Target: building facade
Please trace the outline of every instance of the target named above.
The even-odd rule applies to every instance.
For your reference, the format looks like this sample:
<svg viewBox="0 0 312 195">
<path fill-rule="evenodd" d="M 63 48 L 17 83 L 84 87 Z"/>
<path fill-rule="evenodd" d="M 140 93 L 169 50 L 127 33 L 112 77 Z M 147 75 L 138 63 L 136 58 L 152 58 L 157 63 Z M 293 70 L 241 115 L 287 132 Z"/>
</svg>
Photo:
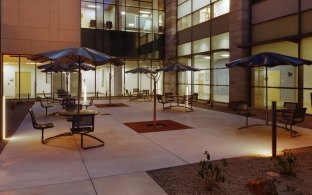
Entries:
<svg viewBox="0 0 312 195">
<path fill-rule="evenodd" d="M 97 67 L 95 71 L 83 72 L 82 79 L 90 97 L 97 93 L 101 96 L 106 96 L 110 93 L 115 96 L 123 95 L 135 88 L 152 90 L 152 81 L 144 75 L 124 73 L 128 70 L 139 67 L 159 67 L 175 61 L 201 69 L 197 72 L 167 73 L 163 74 L 157 86 L 157 93 L 172 92 L 181 94 L 197 92 L 202 102 L 227 104 L 234 101 L 246 101 L 255 107 L 264 107 L 266 99 L 265 80 L 265 69 L 260 67 L 248 69 L 240 68 L 226 68 L 224 63 L 250 55 L 265 51 L 271 51 L 311 60 L 312 27 L 309 23 L 309 19 L 312 14 L 312 2 L 308 0 L 290 0 L 286 3 L 282 0 L 167 0 L 142 0 L 138 1 L 126 0 L 31 0 L 24 1 L 16 0 L 1 0 L 1 7 L 1 99 L 5 97 L 11 99 L 35 98 L 44 91 L 51 94 L 59 88 L 65 88 L 68 84 L 70 93 L 77 94 L 77 74 L 73 73 L 44 73 L 37 69 L 38 64 L 28 60 L 27 56 L 37 53 L 69 47 L 84 46 L 124 59 L 127 65 L 121 67 L 105 66 Z M 286 101 L 297 101 L 311 112 L 311 101 L 312 83 L 309 77 L 312 67 L 304 66 L 298 68 L 290 66 L 279 66 L 268 69 L 268 98 L 269 104 L 274 101 L 281 105 Z M 69 75 L 69 82 L 65 82 L 65 77 Z"/>
</svg>

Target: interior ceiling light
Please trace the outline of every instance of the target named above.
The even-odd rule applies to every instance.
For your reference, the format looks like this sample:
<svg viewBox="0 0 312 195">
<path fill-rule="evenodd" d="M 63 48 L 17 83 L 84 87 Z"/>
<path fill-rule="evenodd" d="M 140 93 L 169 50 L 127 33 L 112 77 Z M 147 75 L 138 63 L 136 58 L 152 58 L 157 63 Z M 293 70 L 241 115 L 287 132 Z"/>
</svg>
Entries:
<svg viewBox="0 0 312 195">
<path fill-rule="evenodd" d="M 140 13 L 145 14 L 150 14 L 152 12 L 146 11 L 139 11 Z"/>
<path fill-rule="evenodd" d="M 142 14 L 141 17 L 148 17 L 150 16 L 146 14 Z"/>
<path fill-rule="evenodd" d="M 204 57 L 202 58 L 204 59 L 210 59 L 210 56 L 206 56 Z"/>
<path fill-rule="evenodd" d="M 123 15 L 125 15 L 125 12 L 123 11 L 120 13 Z"/>
<path fill-rule="evenodd" d="M 96 6 L 94 5 L 89 4 L 89 5 L 86 6 L 89 8 L 96 8 Z"/>
<path fill-rule="evenodd" d="M 135 26 L 134 23 L 129 23 L 128 26 L 130 27 L 134 27 Z"/>
<path fill-rule="evenodd" d="M 231 55 L 227 54 L 222 54 L 219 56 L 224 57 L 229 57 Z"/>
</svg>

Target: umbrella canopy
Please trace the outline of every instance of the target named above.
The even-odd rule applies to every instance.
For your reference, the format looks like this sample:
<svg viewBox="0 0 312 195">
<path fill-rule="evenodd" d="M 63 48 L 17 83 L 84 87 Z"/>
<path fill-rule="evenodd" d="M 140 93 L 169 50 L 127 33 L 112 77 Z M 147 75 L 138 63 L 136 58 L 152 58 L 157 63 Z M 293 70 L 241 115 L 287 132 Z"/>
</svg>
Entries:
<svg viewBox="0 0 312 195">
<path fill-rule="evenodd" d="M 201 70 L 187 65 L 186 65 L 175 62 L 176 63 L 173 63 L 158 69 L 155 71 L 171 72 L 178 72 L 193 71 L 197 71 Z"/>
<path fill-rule="evenodd" d="M 246 68 L 251 67 L 264 66 L 266 70 L 265 72 L 266 74 L 266 78 L 268 78 L 268 73 L 267 69 L 269 66 L 269 68 L 281 65 L 285 65 L 300 66 L 305 64 L 309 65 L 312 64 L 312 61 L 293 57 L 272 52 L 265 52 L 257 54 L 247 57 L 230 62 L 225 65 L 230 68 L 233 67 L 242 67 Z M 268 124 L 268 79 L 265 79 L 266 100 L 265 104 L 266 110 L 266 124 Z"/>
<path fill-rule="evenodd" d="M 81 63 L 86 63 L 94 65 L 102 65 L 107 63 L 111 63 L 115 65 L 124 65 L 124 61 L 121 60 L 112 56 L 102 53 L 92 49 L 84 47 L 79 47 L 77 48 L 67 48 L 59 50 L 47 52 L 42 53 L 31 56 L 29 59 L 33 61 L 42 62 L 53 60 L 53 61 L 58 60 L 63 63 L 68 63 L 72 62 Z"/>
<path fill-rule="evenodd" d="M 39 69 L 44 69 L 44 72 L 76 72 L 79 68 L 79 64 L 78 64 L 74 62 L 66 64 L 61 63 L 57 61 L 57 62 L 52 63 L 48 64 L 44 64 L 37 67 Z M 95 67 L 84 63 L 80 64 L 81 70 L 87 71 L 90 70 L 95 70 Z"/>
<path fill-rule="evenodd" d="M 135 73 L 133 74 L 138 73 L 144 73 L 145 74 L 150 73 L 154 74 L 152 73 L 156 73 L 157 72 L 147 68 L 144 68 L 140 67 L 142 68 L 137 68 L 130 70 L 129 70 L 124 73 Z"/>
<path fill-rule="evenodd" d="M 264 52 L 258 54 L 240 59 L 227 63 L 226 66 L 230 68 L 231 67 L 252 67 L 259 66 L 272 67 L 280 65 L 289 65 L 298 66 L 306 64 L 308 65 L 312 64 L 312 61 L 293 57 L 280 54 L 272 52 Z"/>
<path fill-rule="evenodd" d="M 86 63 L 91 64 L 96 66 L 101 65 L 108 63 L 116 65 L 123 65 L 125 64 L 123 60 L 118 59 L 112 56 L 105 54 L 102 53 L 92 49 L 84 47 L 80 47 L 76 48 L 67 48 L 59 50 L 41 53 L 34 55 L 29 58 L 30 60 L 38 62 L 55 61 L 57 60 L 61 63 L 70 63 L 74 62 L 78 63 L 79 67 L 79 71 L 80 73 L 81 67 L 81 63 Z M 78 104 L 80 103 L 81 91 L 81 77 L 79 73 L 78 79 Z"/>
</svg>

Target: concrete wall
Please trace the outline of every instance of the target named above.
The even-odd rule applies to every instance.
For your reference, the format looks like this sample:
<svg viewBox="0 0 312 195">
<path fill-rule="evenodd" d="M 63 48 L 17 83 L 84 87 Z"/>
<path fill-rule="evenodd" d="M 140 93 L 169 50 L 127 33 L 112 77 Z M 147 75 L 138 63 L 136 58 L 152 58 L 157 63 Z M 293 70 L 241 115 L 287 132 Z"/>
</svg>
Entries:
<svg viewBox="0 0 312 195">
<path fill-rule="evenodd" d="M 13 54 L 33 54 L 45 51 L 58 49 L 66 47 L 80 46 L 80 19 L 81 15 L 80 6 L 80 1 L 74 0 L 2 0 L 1 4 L 2 8 L 1 37 L 1 43 L 2 53 Z"/>
</svg>

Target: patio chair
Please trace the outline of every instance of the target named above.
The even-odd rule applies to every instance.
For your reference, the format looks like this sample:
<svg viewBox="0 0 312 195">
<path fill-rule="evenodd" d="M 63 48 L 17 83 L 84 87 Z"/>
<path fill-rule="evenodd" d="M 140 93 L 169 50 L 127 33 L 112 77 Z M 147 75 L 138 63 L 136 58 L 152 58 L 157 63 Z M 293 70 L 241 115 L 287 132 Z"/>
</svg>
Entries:
<svg viewBox="0 0 312 195">
<path fill-rule="evenodd" d="M 166 100 L 167 99 L 163 96 L 159 94 L 157 94 L 157 101 L 163 105 L 163 110 L 166 109 L 170 109 L 171 107 L 171 102 Z M 169 104 L 170 106 L 169 107 L 165 107 L 165 104 Z"/>
<path fill-rule="evenodd" d="M 89 134 L 87 134 L 94 131 L 94 115 L 73 115 L 72 120 L 72 125 L 71 129 L 70 129 L 73 134 L 80 134 L 81 138 L 81 148 L 86 149 L 87 149 L 104 146 L 104 141 L 96 137 Z M 101 143 L 99 144 L 86 147 L 84 144 L 84 136 L 86 136 L 94 139 Z"/>
<path fill-rule="evenodd" d="M 290 115 L 286 115 L 286 116 L 279 120 L 279 122 L 283 123 L 286 126 L 284 127 L 280 127 L 285 129 L 289 131 L 290 131 L 291 138 L 298 135 L 298 132 L 293 130 L 292 127 L 293 125 L 298 124 L 304 122 L 307 108 L 295 108 Z"/>
<path fill-rule="evenodd" d="M 249 117 L 255 116 L 257 114 L 252 113 L 250 109 L 247 104 L 243 102 L 239 102 L 236 106 L 234 110 L 237 110 L 239 115 L 245 116 L 245 126 L 237 128 L 239 129 L 239 130 L 244 128 L 248 128 L 249 127 L 259 125 L 257 124 L 249 125 Z"/>
<path fill-rule="evenodd" d="M 298 107 L 299 109 L 299 104 L 296 102 L 284 102 L 283 108 L 285 108 L 277 111 L 281 114 L 278 116 L 283 117 L 284 117 L 288 115 L 289 117 L 292 114 L 293 110 L 297 109 Z"/>
<path fill-rule="evenodd" d="M 40 104 L 42 108 L 45 108 L 46 112 L 45 111 L 46 115 L 45 113 L 46 117 L 48 116 L 47 111 L 48 113 L 48 108 L 54 107 L 52 105 L 44 104 L 43 105 L 42 98 L 38 98 L 40 99 Z M 53 113 L 49 115 L 55 114 L 56 113 Z"/>
<path fill-rule="evenodd" d="M 193 102 L 197 102 L 198 100 L 198 93 L 193 93 L 192 96 L 192 100 Z"/>
<path fill-rule="evenodd" d="M 44 130 L 49 128 L 53 128 L 55 126 L 53 125 L 55 124 L 51 123 L 38 124 L 35 118 L 35 116 L 32 109 L 29 109 L 29 112 L 31 117 L 33 128 L 38 129 L 40 129 L 42 131 L 41 138 L 41 143 L 44 144 L 51 138 L 44 139 Z"/>
<path fill-rule="evenodd" d="M 193 95 L 184 95 L 183 98 L 182 102 L 184 105 L 187 112 L 192 112 L 193 110 L 192 105 L 193 107 Z"/>
<path fill-rule="evenodd" d="M 46 100 L 47 103 L 49 103 L 49 100 L 52 100 L 53 103 L 53 98 L 51 96 L 47 96 L 44 90 L 43 92 L 43 96 Z"/>
<path fill-rule="evenodd" d="M 173 93 L 171 92 L 166 92 L 165 94 L 164 92 L 166 101 L 173 102 L 174 102 Z"/>
</svg>

